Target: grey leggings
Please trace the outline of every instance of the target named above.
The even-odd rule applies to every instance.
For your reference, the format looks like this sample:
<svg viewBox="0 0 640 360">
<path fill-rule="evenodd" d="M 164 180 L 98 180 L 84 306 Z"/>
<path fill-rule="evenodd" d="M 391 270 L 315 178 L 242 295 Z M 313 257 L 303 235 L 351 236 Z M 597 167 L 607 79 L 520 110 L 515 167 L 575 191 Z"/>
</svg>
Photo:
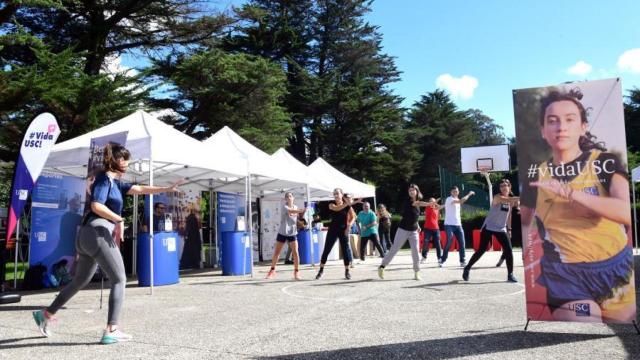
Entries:
<svg viewBox="0 0 640 360">
<path fill-rule="evenodd" d="M 80 290 L 88 284 L 93 276 L 98 264 L 111 283 L 111 289 L 109 297 L 108 325 L 117 325 L 122 306 L 126 281 L 125 270 L 121 254 L 111 235 L 115 225 L 103 219 L 95 219 L 81 227 L 76 238 L 76 248 L 78 256 L 78 261 L 75 268 L 75 275 L 71 283 L 65 286 L 53 302 L 46 310 L 53 315 Z"/>
<path fill-rule="evenodd" d="M 386 267 L 391 261 L 398 251 L 405 243 L 408 239 L 410 245 L 413 263 L 413 268 L 416 272 L 420 270 L 419 259 L 420 261 L 419 246 L 419 230 L 411 231 L 406 230 L 398 228 L 395 235 L 392 247 L 382 261 L 381 267 Z"/>
</svg>

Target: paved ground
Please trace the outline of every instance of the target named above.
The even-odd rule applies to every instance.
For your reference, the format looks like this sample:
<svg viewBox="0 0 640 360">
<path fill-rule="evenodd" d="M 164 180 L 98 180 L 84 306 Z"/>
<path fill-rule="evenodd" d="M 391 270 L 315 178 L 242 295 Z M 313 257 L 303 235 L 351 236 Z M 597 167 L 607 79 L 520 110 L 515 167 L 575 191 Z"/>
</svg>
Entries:
<svg viewBox="0 0 640 360">
<path fill-rule="evenodd" d="M 31 319 L 31 312 L 51 302 L 56 292 L 25 293 L 21 304 L 0 305 L 0 359 L 126 359 L 130 358 L 177 359 L 380 359 L 421 359 L 480 358 L 511 359 L 570 358 L 607 359 L 640 358 L 640 339 L 632 326 L 538 322 L 530 324 L 528 332 L 523 331 L 526 319 L 523 285 L 505 282 L 506 268 L 494 268 L 499 253 L 487 253 L 471 273 L 471 281 L 463 283 L 455 254 L 442 270 L 434 264 L 433 253 L 423 268 L 423 281 L 414 281 L 410 258 L 405 251 L 388 267 L 386 281 L 377 280 L 376 269 L 380 259 L 371 258 L 353 270 L 353 280 L 345 282 L 341 263 L 335 262 L 329 265 L 324 280 L 312 282 L 316 270 L 306 266 L 302 272 L 305 281 L 293 282 L 290 266 L 281 266 L 276 280 L 263 280 L 268 267 L 257 266 L 254 278 L 222 277 L 218 271 L 183 274 L 179 285 L 156 287 L 151 297 L 148 288 L 138 288 L 135 280 L 129 283 L 124 309 L 124 329 L 135 337 L 133 342 L 104 346 L 97 344 L 106 319 L 106 307 L 99 309 L 99 287 L 81 291 L 59 314 L 60 322 L 51 338 L 42 338 Z M 516 277 L 523 279 L 522 262 L 516 261 Z"/>
</svg>

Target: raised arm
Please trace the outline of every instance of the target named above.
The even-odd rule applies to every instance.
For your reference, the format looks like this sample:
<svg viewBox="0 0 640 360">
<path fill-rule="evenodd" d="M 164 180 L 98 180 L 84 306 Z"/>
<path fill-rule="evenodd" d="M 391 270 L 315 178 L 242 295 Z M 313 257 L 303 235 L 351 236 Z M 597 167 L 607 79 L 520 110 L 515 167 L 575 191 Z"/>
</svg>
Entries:
<svg viewBox="0 0 640 360">
<path fill-rule="evenodd" d="M 474 191 L 470 191 L 465 196 L 461 198 L 456 200 L 454 198 L 453 203 L 456 204 L 464 204 L 471 196 L 475 195 L 475 193 Z"/>
</svg>

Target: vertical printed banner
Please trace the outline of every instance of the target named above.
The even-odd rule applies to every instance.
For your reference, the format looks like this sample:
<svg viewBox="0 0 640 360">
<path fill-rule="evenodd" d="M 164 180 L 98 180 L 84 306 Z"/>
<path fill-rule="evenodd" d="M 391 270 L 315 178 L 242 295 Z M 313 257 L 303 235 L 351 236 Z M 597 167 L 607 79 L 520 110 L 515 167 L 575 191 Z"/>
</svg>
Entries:
<svg viewBox="0 0 640 360">
<path fill-rule="evenodd" d="M 221 232 L 237 231 L 238 227 L 238 218 L 241 217 L 245 219 L 244 224 L 240 224 L 244 229 L 246 231 L 247 222 L 245 216 L 245 196 L 229 193 L 219 192 L 217 193 L 216 214 L 216 230 L 217 248 L 220 249 L 220 257 L 218 260 L 220 267 L 221 265 L 220 259 L 222 257 L 220 244 Z"/>
<path fill-rule="evenodd" d="M 81 178 L 44 173 L 38 180 L 32 196 L 32 215 L 30 251 L 29 261 L 31 266 L 40 263 L 47 267 L 48 273 L 52 273 L 55 265 L 65 264 L 70 272 L 74 263 L 76 234 L 82 220 L 82 211 L 85 201 L 85 181 Z"/>
<path fill-rule="evenodd" d="M 55 143 L 60 133 L 60 129 L 54 116 L 49 113 L 43 113 L 33 120 L 28 128 L 23 140 L 16 165 L 12 188 L 10 208 L 9 209 L 6 240 L 7 238 L 7 246 L 11 237 L 30 193 L 41 172 L 48 157 L 51 149 Z"/>
<path fill-rule="evenodd" d="M 284 196 L 283 199 L 261 199 L 261 240 L 261 252 L 264 260 L 268 260 L 272 258 L 275 250 L 276 240 L 282 216 L 284 201 Z M 312 219 L 315 212 L 315 203 L 312 202 L 308 207 L 308 214 L 305 214 L 305 219 Z M 305 206 L 306 202 L 301 199 L 295 198 L 294 203 L 298 208 L 302 208 Z M 283 257 L 285 253 L 283 252 L 280 257 Z"/>
<path fill-rule="evenodd" d="M 126 143 L 128 132 L 121 132 L 100 137 L 92 138 L 90 142 L 90 153 L 88 161 L 88 165 L 86 187 L 86 197 L 90 199 L 90 190 L 97 174 L 101 172 L 103 168 L 103 164 L 104 154 L 103 155 L 104 148 L 107 144 L 112 143 L 123 145 Z M 84 210 L 84 214 L 88 213 L 90 209 L 90 202 L 86 202 Z"/>
<path fill-rule="evenodd" d="M 521 212 L 525 257 L 525 280 L 528 318 L 532 320 L 567 321 L 614 323 L 631 323 L 636 317 L 636 309 L 631 232 L 631 216 L 621 84 L 618 78 L 598 81 L 566 84 L 550 87 L 513 90 L 519 174 L 521 186 Z"/>
</svg>

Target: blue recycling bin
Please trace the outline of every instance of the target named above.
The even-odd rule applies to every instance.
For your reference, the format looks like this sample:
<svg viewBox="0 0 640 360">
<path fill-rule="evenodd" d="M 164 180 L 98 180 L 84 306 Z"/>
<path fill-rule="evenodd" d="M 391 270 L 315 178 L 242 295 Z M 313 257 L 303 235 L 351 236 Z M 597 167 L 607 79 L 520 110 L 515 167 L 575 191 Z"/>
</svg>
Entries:
<svg viewBox="0 0 640 360">
<path fill-rule="evenodd" d="M 179 282 L 179 270 L 178 247 L 179 235 L 175 232 L 160 232 L 154 233 L 153 246 L 153 285 L 157 286 L 175 284 Z M 151 282 L 150 257 L 150 248 L 149 233 L 143 232 L 138 234 L 137 241 L 137 264 L 138 282 L 139 286 L 150 286 Z"/>
<path fill-rule="evenodd" d="M 221 232 L 220 257 L 223 276 L 242 275 L 248 274 L 252 272 L 251 252 L 251 245 L 249 241 L 248 233 L 232 231 L 230 232 Z M 244 265 L 243 262 L 243 256 L 244 258 Z"/>
<path fill-rule="evenodd" d="M 320 252 L 318 234 L 318 229 L 313 229 L 311 234 L 309 230 L 305 229 L 298 232 L 297 238 L 300 261 L 301 264 L 311 264 L 312 262 L 311 250 L 313 247 L 313 263 L 318 263 L 320 260 Z"/>
</svg>

